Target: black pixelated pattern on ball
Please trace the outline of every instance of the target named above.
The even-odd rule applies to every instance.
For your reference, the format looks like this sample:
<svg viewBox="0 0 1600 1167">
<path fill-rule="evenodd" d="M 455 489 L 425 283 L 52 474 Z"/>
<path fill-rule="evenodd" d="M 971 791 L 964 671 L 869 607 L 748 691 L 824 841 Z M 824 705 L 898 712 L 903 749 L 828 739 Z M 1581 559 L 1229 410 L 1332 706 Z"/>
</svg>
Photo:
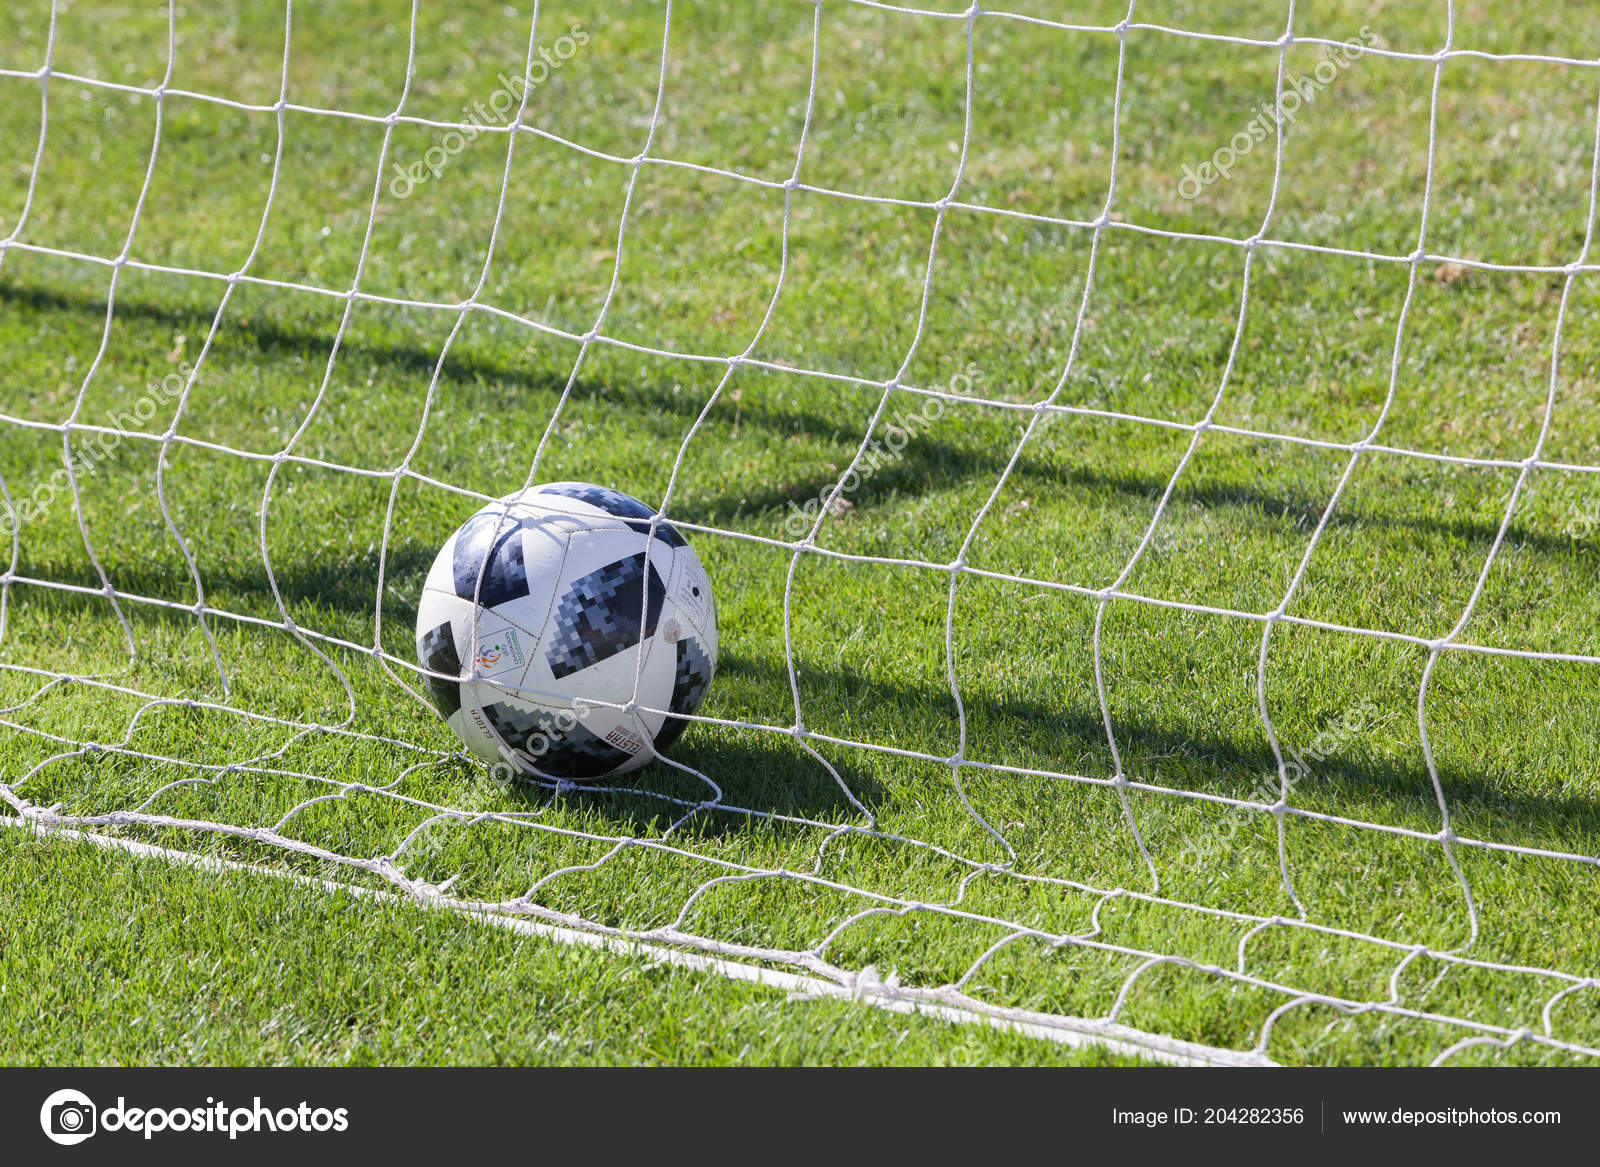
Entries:
<svg viewBox="0 0 1600 1167">
<path fill-rule="evenodd" d="M 462 668 L 450 622 L 446 621 L 422 635 L 419 655 L 425 668 L 459 678 Z M 427 679 L 432 699 L 442 715 L 447 719 L 461 708 L 460 687 L 458 683 L 429 675 Z"/>
<path fill-rule="evenodd" d="M 654 511 L 639 500 L 611 488 L 587 483 L 563 482 L 542 486 L 536 493 L 570 497 L 596 507 L 613 516 L 627 520 L 628 527 L 642 534 L 649 534 Z M 663 521 L 656 527 L 655 536 L 675 548 L 687 545 L 686 538 L 669 523 Z"/>
<path fill-rule="evenodd" d="M 653 564 L 648 567 L 648 605 L 644 604 L 646 556 L 643 552 L 609 564 L 575 580 L 556 605 L 549 626 L 554 633 L 545 656 L 557 680 L 599 663 L 641 642 L 640 611 L 645 610 L 644 638 L 653 637 L 666 590 Z"/>
<path fill-rule="evenodd" d="M 529 590 L 521 540 L 522 525 L 514 518 L 496 513 L 480 513 L 469 519 L 459 532 L 453 554 L 453 581 L 456 594 L 463 599 L 471 600 L 477 592 L 480 606 L 492 608 L 527 595 Z M 479 572 L 486 556 L 490 559 L 479 588 Z"/>
<path fill-rule="evenodd" d="M 676 644 L 676 669 L 674 687 L 668 709 L 673 714 L 688 714 L 697 709 L 708 688 L 713 672 L 712 662 L 696 637 L 683 637 Z M 682 716 L 668 716 L 653 740 L 656 750 L 662 751 L 680 736 L 689 724 Z"/>
<path fill-rule="evenodd" d="M 545 710 L 521 709 L 506 703 L 491 703 L 483 709 L 491 726 L 504 743 L 522 761 L 552 778 L 577 779 L 596 777 L 610 772 L 629 760 L 633 754 L 613 745 L 570 718 L 561 718 Z M 562 729 L 563 721 L 571 722 Z"/>
</svg>

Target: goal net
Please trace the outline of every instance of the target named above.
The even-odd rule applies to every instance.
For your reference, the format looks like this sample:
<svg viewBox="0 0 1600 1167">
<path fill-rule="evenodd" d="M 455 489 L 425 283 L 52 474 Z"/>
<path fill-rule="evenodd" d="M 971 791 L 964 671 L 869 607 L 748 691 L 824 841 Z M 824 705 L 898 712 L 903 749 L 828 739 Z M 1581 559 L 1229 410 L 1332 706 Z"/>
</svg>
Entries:
<svg viewBox="0 0 1600 1167">
<path fill-rule="evenodd" d="M 1600 1057 L 1595 605 L 1600 497 L 1593 234 L 1600 104 L 1600 26 L 1576 5 L 1510 33 L 1462 26 L 1451 4 L 1394 28 L 1366 27 L 1356 5 L 1242 16 L 1219 5 L 825 2 L 327 6 L 169 5 L 111 22 L 55 1 L 20 8 L 0 59 L 0 126 L 12 161 L 0 199 L 0 281 L 7 359 L 0 405 L 2 846 L 29 832 L 458 910 L 493 924 L 775 985 L 1189 1062 L 1574 1062 Z M 445 537 L 485 501 L 554 479 L 600 482 L 642 498 L 691 539 L 718 590 L 723 654 L 707 700 L 669 755 L 625 779 L 580 785 L 494 778 L 440 724 L 412 640 L 422 576 Z"/>
</svg>

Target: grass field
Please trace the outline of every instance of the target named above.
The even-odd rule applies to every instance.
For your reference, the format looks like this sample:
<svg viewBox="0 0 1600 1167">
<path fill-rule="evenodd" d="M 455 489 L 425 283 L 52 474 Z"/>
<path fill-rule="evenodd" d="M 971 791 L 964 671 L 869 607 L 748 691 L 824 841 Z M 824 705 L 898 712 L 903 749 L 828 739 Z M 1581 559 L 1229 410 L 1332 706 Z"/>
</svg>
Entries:
<svg viewBox="0 0 1600 1167">
<path fill-rule="evenodd" d="M 378 876 L 329 857 L 380 858 L 465 900 L 514 900 L 629 933 L 665 928 L 749 949 L 807 950 L 923 988 L 956 983 L 982 1003 L 1093 1019 L 1238 1051 L 1289 1063 L 1422 1063 L 1479 1034 L 1452 1064 L 1589 1063 L 1600 1042 L 1600 991 L 1558 978 L 1600 976 L 1600 733 L 1599 283 L 1588 264 L 1600 68 L 1496 55 L 1600 55 L 1600 10 L 1574 1 L 1505 12 L 1458 2 L 1449 61 L 1445 3 L 1297 4 L 1293 32 L 1387 49 L 1342 64 L 1283 132 L 1241 149 L 1230 173 L 1185 198 L 1180 179 L 1248 129 L 1286 72 L 1314 77 L 1326 45 L 1285 44 L 1285 3 L 1135 2 L 1126 36 L 982 15 L 969 22 L 850 3 L 543 3 L 537 40 L 553 61 L 527 93 L 520 134 L 444 135 L 525 69 L 531 10 L 470 0 L 406 3 L 296 5 L 287 55 L 281 6 L 184 3 L 172 26 L 162 5 L 21 2 L 0 17 L 0 470 L 16 522 L 0 643 L 0 794 L 145 841 L 377 887 Z M 208 875 L 1 831 L 0 1060 L 8 1062 L 1103 1063 L 1110 1055 L 782 994 L 516 937 L 440 913 L 331 897 L 265 878 Z M 689 533 L 717 588 L 723 652 L 700 724 L 625 789 L 496 788 L 407 689 L 417 595 L 436 548 L 473 509 L 534 479 L 608 483 L 664 508 Z M 796 553 L 791 518 L 897 423 L 908 434 Z M 1129 12 L 1110 0 L 1010 0 L 1008 12 L 1111 27 Z M 106 817 L 132 812 L 273 831 L 300 846 Z M 1300 812 L 1273 817 L 1281 777 L 1257 684 Z M 49 487 L 67 452 L 78 457 L 75 487 Z"/>
</svg>

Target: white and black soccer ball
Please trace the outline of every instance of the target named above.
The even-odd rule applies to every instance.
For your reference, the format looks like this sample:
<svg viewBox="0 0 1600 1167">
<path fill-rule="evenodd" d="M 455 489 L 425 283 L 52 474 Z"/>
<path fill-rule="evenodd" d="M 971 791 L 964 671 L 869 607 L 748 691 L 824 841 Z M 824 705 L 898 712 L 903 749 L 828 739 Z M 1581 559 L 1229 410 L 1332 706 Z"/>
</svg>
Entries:
<svg viewBox="0 0 1600 1167">
<path fill-rule="evenodd" d="M 534 487 L 481 508 L 445 542 L 427 577 L 418 610 L 417 645 L 433 700 L 449 726 L 476 756 L 550 778 L 582 781 L 643 766 L 677 738 L 708 690 L 717 657 L 716 613 L 709 580 L 693 548 L 664 520 L 651 527 L 654 510 L 626 494 L 590 483 L 562 482 Z M 635 703 L 634 713 L 617 707 Z"/>
</svg>

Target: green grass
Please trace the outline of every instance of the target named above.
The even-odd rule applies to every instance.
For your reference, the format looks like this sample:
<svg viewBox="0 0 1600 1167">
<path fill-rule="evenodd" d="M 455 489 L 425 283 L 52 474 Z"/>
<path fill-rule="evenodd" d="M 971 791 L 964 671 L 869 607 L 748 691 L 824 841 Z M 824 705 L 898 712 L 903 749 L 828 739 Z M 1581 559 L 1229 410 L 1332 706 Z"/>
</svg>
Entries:
<svg viewBox="0 0 1600 1167">
<path fill-rule="evenodd" d="M 78 815 L 145 809 L 170 816 L 270 827 L 307 800 L 359 781 L 417 802 L 368 791 L 299 809 L 285 836 L 360 858 L 387 855 L 428 816 L 418 803 L 522 814 L 524 823 L 434 824 L 401 857 L 411 875 L 470 898 L 511 898 L 554 872 L 595 864 L 613 838 L 666 841 L 700 859 L 634 846 L 588 869 L 540 885 L 541 906 L 617 928 L 668 925 L 718 872 L 703 859 L 823 877 L 720 884 L 696 900 L 685 928 L 733 944 L 807 949 L 867 904 L 833 884 L 960 909 L 1055 934 L 1086 931 L 1101 895 L 1154 886 L 1116 791 L 1096 685 L 1093 596 L 949 570 L 1031 415 L 1061 379 L 1091 258 L 1092 231 L 953 207 L 940 225 L 923 328 L 917 337 L 935 211 L 842 198 L 834 191 L 933 202 L 952 189 L 964 130 L 965 24 L 835 2 L 822 6 L 816 100 L 788 220 L 784 289 L 752 353 L 685 444 L 724 366 L 601 343 L 582 345 L 502 314 L 469 311 L 429 381 L 482 265 L 506 168 L 506 136 L 486 134 L 396 199 L 386 171 L 361 290 L 445 308 L 356 301 L 322 392 L 369 216 L 385 125 L 286 110 L 277 189 L 250 275 L 298 286 L 239 283 L 222 316 L 157 483 L 159 443 L 130 439 L 23 525 L 15 576 L 118 592 L 121 617 L 105 597 L 13 581 L 0 640 L 1 777 L 16 797 Z M 215 879 L 0 835 L 13 907 L 0 951 L 2 1055 L 9 1061 L 1045 1062 L 1063 1055 L 1014 1040 L 556 950 L 438 915 L 309 896 L 272 880 Z M 690 774 L 659 764 L 636 777 L 640 792 L 498 790 L 369 653 L 323 644 L 324 659 L 282 630 L 265 561 L 297 626 L 406 658 L 427 563 L 476 502 L 536 478 L 602 481 L 659 503 L 693 535 L 718 591 L 720 672 L 703 713 L 747 724 L 794 725 L 784 631 L 788 509 L 833 484 L 853 457 L 884 390 L 793 369 L 940 389 L 958 382 L 982 402 L 952 404 L 821 527 L 818 543 L 847 557 L 801 556 L 788 608 L 804 728 L 816 734 L 1012 769 L 945 764 L 812 739 L 881 836 L 786 822 L 865 822 L 827 769 L 791 734 L 698 724 L 674 756 L 719 784 L 726 803 L 675 823 L 708 789 Z M 1071 374 L 967 548 L 969 567 L 1094 590 L 1116 579 L 1191 441 L 1188 433 L 1103 415 L 1198 423 L 1239 339 L 1214 422 L 1259 433 L 1350 443 L 1369 432 L 1387 397 L 1407 265 L 1268 245 L 1256 250 L 1241 329 L 1245 252 L 1229 243 L 1105 229 Z M 617 268 L 609 341 L 725 358 L 750 346 L 776 286 L 784 245 L 784 190 L 675 166 L 640 169 L 619 262 L 616 227 L 654 104 L 665 8 L 660 3 L 545 4 L 542 44 L 580 23 L 591 38 L 531 94 L 480 303 L 575 336 L 593 327 Z M 0 263 L 0 469 L 14 500 L 61 464 L 62 434 L 19 423 L 102 425 L 194 360 L 228 286 L 216 279 L 124 268 L 105 332 L 111 268 L 22 248 Z M 1476 899 L 1479 936 L 1437 842 L 1291 817 L 1288 868 L 1312 922 L 1481 960 L 1593 976 L 1600 968 L 1594 865 L 1462 846 L 1454 852 Z M 1530 61 L 1451 60 L 1442 70 L 1427 250 L 1440 255 L 1551 267 L 1583 246 L 1599 81 L 1596 70 Z M 1600 694 L 1593 666 L 1446 652 L 1430 685 L 1429 740 L 1457 835 L 1518 847 L 1600 854 L 1600 740 L 1591 713 Z M 1428 640 L 1459 620 L 1499 527 L 1518 472 L 1373 451 L 1340 499 L 1288 612 Z M 1518 463 L 1534 452 L 1565 277 L 1420 265 L 1381 436 L 1389 448 Z M 1100 629 L 1106 700 L 1124 772 L 1133 782 L 1241 798 L 1277 779 L 1257 705 L 1258 620 L 1111 602 Z M 1119 39 L 983 16 L 973 27 L 971 142 L 956 199 L 972 205 L 1092 221 L 1106 203 Z M 1415 713 L 1427 649 L 1409 641 L 1280 624 L 1267 659 L 1267 705 L 1284 749 L 1325 753 L 1293 790 L 1296 808 L 1426 833 L 1440 829 Z M 1201 41 L 1136 29 L 1126 37 L 1116 221 L 1241 240 L 1261 230 L 1272 188 L 1271 139 L 1247 153 L 1232 176 L 1185 200 L 1180 168 L 1199 165 L 1272 99 L 1277 48 Z M 1152 599 L 1255 613 L 1282 599 L 1348 456 L 1340 450 L 1220 432 L 1204 434 L 1125 590 Z M 1366 56 L 1326 88 L 1287 132 L 1268 238 L 1401 256 L 1417 248 L 1434 64 Z M 811 70 L 811 3 L 674 4 L 656 156 L 782 184 L 795 165 Z M 275 115 L 168 95 L 161 144 L 130 254 L 134 261 L 225 274 L 250 256 L 279 145 Z M 1540 468 L 1527 483 L 1462 642 L 1512 649 L 1599 655 L 1600 475 Z M 48 134 L 21 243 L 109 258 L 122 250 L 150 152 L 155 103 L 138 95 L 53 78 Z M 1165 896 L 1187 904 L 1292 917 L 1271 817 L 1133 789 L 1129 807 Z M 407 73 L 406 5 L 301 6 L 289 54 L 290 102 L 383 117 Z M 421 14 L 406 114 L 458 118 L 522 67 L 529 17 L 494 4 L 432 6 Z M 180 8 L 171 86 L 268 107 L 278 99 L 283 13 L 243 3 Z M 966 987 L 977 998 L 1049 1012 L 1105 1015 L 1141 961 L 1115 950 L 1021 941 L 999 950 Z M 1144 972 L 1129 988 L 1119 1019 L 1143 1029 L 1249 1049 L 1284 997 L 1171 963 Z M 1004 929 L 923 910 L 845 928 L 826 950 L 921 986 L 959 979 Z M 1268 1054 L 1283 1062 L 1427 1062 L 1467 1031 L 1311 1004 L 1274 1023 Z M 1253 977 L 1378 1002 L 1406 952 L 1321 932 L 1273 927 L 1245 945 Z M 56 71 L 152 86 L 162 79 L 167 21 L 161 7 L 76 4 L 59 13 Z M 1600 465 L 1599 283 L 1571 280 L 1544 459 Z M 1399 1003 L 1494 1025 L 1540 1029 L 1549 979 L 1412 958 L 1393 979 Z M 1099 940 L 1234 969 L 1250 923 L 1120 896 L 1098 911 Z M 1592 57 L 1600 17 L 1578 2 L 1491 20 L 1482 4 L 1457 5 L 1455 48 Z M 1354 36 L 1429 54 L 1444 42 L 1443 6 L 1335 2 L 1297 6 L 1297 35 Z M 39 135 L 37 79 L 0 77 L 0 238 L 19 224 Z M 1271 40 L 1283 32 L 1279 4 L 1140 3 L 1135 20 Z M 203 832 L 136 830 L 140 839 L 368 882 L 347 867 Z M 50 6 L 13 4 L 0 25 L 0 69 L 38 70 Z M 1551 1012 L 1562 1040 L 1600 1046 L 1600 993 L 1570 994 Z M 440 130 L 399 122 L 388 160 L 402 168 L 440 141 Z M 1456 1062 L 1564 1062 L 1581 1059 L 1525 1041 Z M 139 693 L 234 707 L 249 718 L 79 683 L 47 685 L 45 674 L 95 675 Z M 227 694 L 192 606 L 199 574 Z M 1115 24 L 1118 4 L 1072 6 L 1071 20 Z M 1301 76 L 1321 50 L 1290 46 L 1285 67 Z M 927 400 L 898 389 L 887 415 Z"/>
<path fill-rule="evenodd" d="M 332 897 L 260 878 L 222 878 L 69 845 L 7 847 L 0 859 L 16 915 L 5 941 L 4 981 L 41 1011 L 30 1023 L 12 1014 L 5 1023 L 6 1061 L 66 1064 L 282 1064 L 837 1065 L 1126 1064 L 1128 1060 L 1096 1050 L 1075 1051 L 986 1027 L 916 1022 L 834 1001 L 787 1002 L 775 992 L 617 956 L 532 942 L 437 911 Z M 238 944 L 245 931 L 259 933 L 260 943 Z M 86 900 L 86 882 L 109 894 Z"/>
</svg>

